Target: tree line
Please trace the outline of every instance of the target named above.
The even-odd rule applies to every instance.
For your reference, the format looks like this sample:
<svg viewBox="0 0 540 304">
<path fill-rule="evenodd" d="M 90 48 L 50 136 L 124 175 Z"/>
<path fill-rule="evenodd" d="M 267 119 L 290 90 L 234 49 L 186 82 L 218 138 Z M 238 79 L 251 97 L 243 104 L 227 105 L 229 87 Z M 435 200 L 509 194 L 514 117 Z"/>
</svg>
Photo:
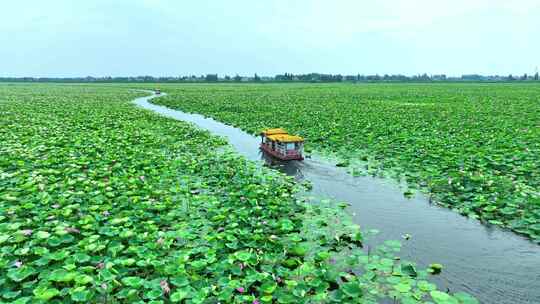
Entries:
<svg viewBox="0 0 540 304">
<path fill-rule="evenodd" d="M 95 77 L 91 76 L 83 77 L 66 77 L 62 78 L 42 77 L 0 77 L 0 82 L 29 82 L 94 83 L 112 83 L 116 82 L 121 83 L 167 83 L 190 82 L 319 82 L 323 83 L 340 82 L 448 82 L 471 81 L 501 82 L 514 81 L 540 81 L 538 72 L 533 75 L 526 74 L 519 76 L 515 76 L 511 74 L 507 76 L 494 75 L 488 76 L 476 74 L 469 74 L 458 77 L 447 77 L 445 74 L 435 75 L 422 74 L 409 76 L 400 74 L 368 75 L 359 74 L 353 75 L 329 74 L 316 73 L 300 74 L 286 73 L 273 76 L 260 76 L 256 74 L 248 76 L 242 76 L 237 74 L 234 76 L 213 74 L 163 77 L 145 76 L 123 77 Z"/>
</svg>

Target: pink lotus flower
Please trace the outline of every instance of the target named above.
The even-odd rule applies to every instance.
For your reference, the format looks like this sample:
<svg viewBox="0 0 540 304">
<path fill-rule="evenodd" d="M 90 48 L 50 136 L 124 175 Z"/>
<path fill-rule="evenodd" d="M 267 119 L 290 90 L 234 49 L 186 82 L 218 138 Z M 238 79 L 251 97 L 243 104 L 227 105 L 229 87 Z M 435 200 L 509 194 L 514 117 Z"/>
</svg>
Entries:
<svg viewBox="0 0 540 304">
<path fill-rule="evenodd" d="M 244 293 L 245 291 L 246 290 L 242 287 L 239 287 L 235 289 L 240 293 Z"/>
<path fill-rule="evenodd" d="M 32 234 L 33 230 L 29 229 L 23 229 L 25 230 L 21 230 L 22 234 L 26 236 L 30 236 Z"/>
<path fill-rule="evenodd" d="M 23 264 L 22 261 L 18 260 L 14 263 L 14 265 L 16 268 L 20 268 Z"/>
<path fill-rule="evenodd" d="M 76 228 L 71 227 L 67 227 L 66 229 L 65 227 L 65 231 L 69 233 L 79 234 L 80 232 L 80 230 Z"/>
<path fill-rule="evenodd" d="M 258 299 L 254 299 L 256 300 L 253 300 L 252 304 L 260 304 L 259 300 Z"/>
<path fill-rule="evenodd" d="M 169 294 L 170 292 L 170 288 L 168 282 L 165 280 L 161 280 L 160 283 L 160 285 L 164 294 Z"/>
</svg>

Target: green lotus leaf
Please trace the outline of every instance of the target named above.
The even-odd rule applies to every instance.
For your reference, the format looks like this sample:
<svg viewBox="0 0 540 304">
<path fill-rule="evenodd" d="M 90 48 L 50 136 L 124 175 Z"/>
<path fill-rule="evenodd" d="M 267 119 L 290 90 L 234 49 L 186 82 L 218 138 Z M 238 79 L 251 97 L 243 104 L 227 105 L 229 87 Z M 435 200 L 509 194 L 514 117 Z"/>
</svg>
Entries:
<svg viewBox="0 0 540 304">
<path fill-rule="evenodd" d="M 440 304 L 451 304 L 458 303 L 458 301 L 446 293 L 435 290 L 430 292 L 430 295 L 435 302 L 435 303 Z"/>
<path fill-rule="evenodd" d="M 2 244 L 6 242 L 10 237 L 10 235 L 8 234 L 0 234 L 0 244 Z"/>
<path fill-rule="evenodd" d="M 35 274 L 38 272 L 32 267 L 31 267 L 23 265 L 24 266 L 22 266 L 18 268 L 13 268 L 7 271 L 7 277 L 16 282 L 20 282 L 24 280 L 30 276 Z"/>
<path fill-rule="evenodd" d="M 30 297 L 22 297 L 17 299 L 14 301 L 10 303 L 14 304 L 25 304 L 30 302 L 32 298 Z"/>
<path fill-rule="evenodd" d="M 121 282 L 127 286 L 134 287 L 136 288 L 142 286 L 143 282 L 144 284 L 144 279 L 137 277 L 132 276 L 130 277 L 126 277 L 122 278 Z"/>
<path fill-rule="evenodd" d="M 78 275 L 75 277 L 75 281 L 77 284 L 84 285 L 88 284 L 93 282 L 94 280 L 91 276 L 87 275 Z"/>
<path fill-rule="evenodd" d="M 91 292 L 88 290 L 86 290 L 86 287 L 82 286 L 74 288 L 70 291 L 71 297 L 72 300 L 76 302 L 88 302 L 91 298 Z"/>
<path fill-rule="evenodd" d="M 436 285 L 422 280 L 418 282 L 418 286 L 420 290 L 428 292 L 436 289 Z"/>
<path fill-rule="evenodd" d="M 411 285 L 407 283 L 403 282 L 393 286 L 395 287 L 394 288 L 401 293 L 405 293 L 410 291 L 411 289 Z"/>
<path fill-rule="evenodd" d="M 144 293 L 145 298 L 153 300 L 158 298 L 161 297 L 163 292 L 162 291 L 157 289 L 154 289 Z"/>
<path fill-rule="evenodd" d="M 249 260 L 252 256 L 252 254 L 248 252 L 244 251 L 239 252 L 235 253 L 236 258 L 238 258 L 238 260 L 245 262 Z"/>
<path fill-rule="evenodd" d="M 33 290 L 33 294 L 34 294 L 36 299 L 47 301 L 60 294 L 60 292 L 58 289 L 49 287 L 47 286 L 38 286 L 37 288 Z"/>
<path fill-rule="evenodd" d="M 37 238 L 42 239 L 46 239 L 50 237 L 50 233 L 45 231 L 39 231 L 35 234 Z"/>
<path fill-rule="evenodd" d="M 414 265 L 410 264 L 403 264 L 402 263 L 401 268 L 402 273 L 411 277 L 416 277 L 418 274 Z"/>
<path fill-rule="evenodd" d="M 345 294 L 350 297 L 357 298 L 362 296 L 363 292 L 358 282 L 352 282 L 344 283 L 344 284 L 340 286 L 340 291 L 341 291 Z"/>
<path fill-rule="evenodd" d="M 190 291 L 187 289 L 179 289 L 171 293 L 170 298 L 171 302 L 178 302 L 182 301 L 182 300 L 190 297 Z"/>
<path fill-rule="evenodd" d="M 72 281 L 77 277 L 78 273 L 73 271 L 68 271 L 64 269 L 55 269 L 48 277 L 49 281 L 64 282 L 68 282 Z"/>
<path fill-rule="evenodd" d="M 273 293 L 276 289 L 277 287 L 277 283 L 273 281 L 267 281 L 260 286 L 260 290 L 264 293 L 269 294 Z"/>
<path fill-rule="evenodd" d="M 90 260 L 90 256 L 84 253 L 76 253 L 73 257 L 76 262 L 79 263 L 85 263 L 89 261 Z"/>
<path fill-rule="evenodd" d="M 2 297 L 6 299 L 12 299 L 18 297 L 21 293 L 21 291 L 6 291 L 2 293 Z"/>
</svg>

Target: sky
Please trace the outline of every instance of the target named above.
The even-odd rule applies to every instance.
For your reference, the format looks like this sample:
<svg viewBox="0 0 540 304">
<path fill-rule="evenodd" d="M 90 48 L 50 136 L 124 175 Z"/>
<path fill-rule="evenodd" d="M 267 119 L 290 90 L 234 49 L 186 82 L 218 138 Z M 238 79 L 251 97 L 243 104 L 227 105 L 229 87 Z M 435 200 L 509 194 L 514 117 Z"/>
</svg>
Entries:
<svg viewBox="0 0 540 304">
<path fill-rule="evenodd" d="M 272 75 L 284 73 L 385 74 L 444 74 L 454 76 L 476 73 L 485 75 L 532 74 L 540 67 L 540 0 L 335 0 L 331 1 L 305 0 L 246 1 L 242 0 L 95 0 L 89 1 L 55 0 L 1 0 L 0 11 L 0 76 L 66 77 L 83 76 L 135 76 L 140 75 L 167 76 L 217 74 L 222 75 Z"/>
</svg>

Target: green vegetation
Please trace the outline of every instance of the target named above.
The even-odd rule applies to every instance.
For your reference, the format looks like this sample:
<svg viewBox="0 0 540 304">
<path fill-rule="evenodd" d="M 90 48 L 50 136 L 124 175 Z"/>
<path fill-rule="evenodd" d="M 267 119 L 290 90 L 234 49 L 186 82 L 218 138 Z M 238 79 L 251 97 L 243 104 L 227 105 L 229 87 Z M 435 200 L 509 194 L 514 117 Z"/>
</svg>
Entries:
<svg viewBox="0 0 540 304">
<path fill-rule="evenodd" d="M 355 173 L 362 171 L 373 175 L 390 174 L 398 179 L 405 179 L 411 187 L 420 188 L 428 192 L 434 201 L 469 216 L 479 218 L 483 221 L 507 227 L 540 243 L 540 86 L 536 84 L 396 84 L 306 85 L 192 85 L 162 86 L 170 95 L 155 102 L 189 112 L 202 113 L 255 134 L 265 127 L 282 127 L 307 138 L 307 148 L 336 156 Z"/>
<path fill-rule="evenodd" d="M 413 264 L 399 261 L 395 256 L 401 247 L 399 242 L 389 241 L 368 255 L 360 249 L 364 235 L 338 210 L 321 201 L 319 205 L 307 204 L 294 198 L 296 187 L 291 179 L 279 173 L 254 164 L 224 148 L 224 141 L 188 124 L 164 118 L 134 107 L 129 101 L 138 94 L 114 86 L 1 85 L 0 92 L 0 300 L 4 303 L 190 303 L 326 303 L 372 303 L 386 297 L 410 304 L 429 299 L 437 303 L 477 303 L 470 296 L 460 293 L 451 295 L 437 290 L 428 280 L 428 271 L 417 270 Z"/>
</svg>

